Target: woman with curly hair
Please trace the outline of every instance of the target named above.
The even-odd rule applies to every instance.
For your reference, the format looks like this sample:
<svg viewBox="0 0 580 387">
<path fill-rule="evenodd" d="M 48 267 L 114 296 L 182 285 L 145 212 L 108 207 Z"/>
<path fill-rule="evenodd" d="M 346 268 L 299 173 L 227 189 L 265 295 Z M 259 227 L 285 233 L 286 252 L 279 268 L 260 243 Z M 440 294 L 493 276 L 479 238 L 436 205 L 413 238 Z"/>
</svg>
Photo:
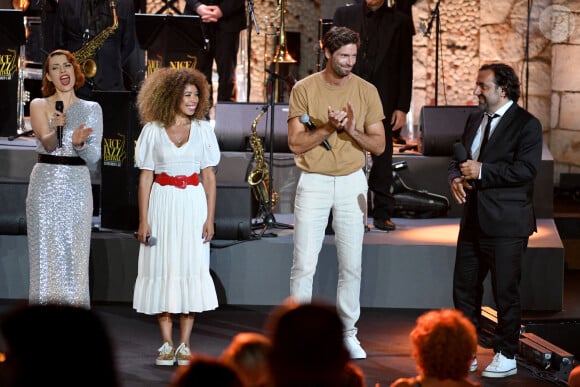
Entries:
<svg viewBox="0 0 580 387">
<path fill-rule="evenodd" d="M 204 75 L 199 70 L 162 68 L 152 73 L 144 82 L 136 99 L 141 122 L 144 126 L 136 144 L 136 166 L 141 169 L 138 189 L 139 223 L 137 238 L 141 242 L 139 254 L 138 271 L 134 290 L 133 307 L 137 312 L 157 316 L 163 342 L 156 360 L 157 365 L 170 366 L 174 364 L 185 365 L 189 363 L 190 353 L 190 337 L 194 322 L 194 313 L 215 309 L 218 305 L 216 292 L 210 273 L 210 242 L 214 235 L 214 214 L 216 198 L 216 180 L 214 168 L 220 160 L 220 152 L 216 137 L 208 121 L 204 119 L 209 108 L 209 88 Z M 179 346 L 174 347 L 172 335 L 173 314 L 179 315 Z"/>
<path fill-rule="evenodd" d="M 392 383 L 390 387 L 428 387 L 432 386 L 467 387 L 481 386 L 478 383 L 468 380 L 470 366 L 477 348 L 477 337 L 475 327 L 460 311 L 453 309 L 440 309 L 426 312 L 417 319 L 417 324 L 410 334 L 413 347 L 412 355 L 416 359 L 419 375 L 411 378 L 401 378 Z"/>
</svg>

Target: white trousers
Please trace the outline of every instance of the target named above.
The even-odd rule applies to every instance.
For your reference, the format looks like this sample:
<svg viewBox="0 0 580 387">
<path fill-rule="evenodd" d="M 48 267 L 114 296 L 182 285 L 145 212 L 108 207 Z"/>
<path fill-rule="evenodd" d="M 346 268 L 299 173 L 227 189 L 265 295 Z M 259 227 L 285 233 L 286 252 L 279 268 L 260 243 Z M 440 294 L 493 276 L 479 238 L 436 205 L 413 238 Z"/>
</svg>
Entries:
<svg viewBox="0 0 580 387">
<path fill-rule="evenodd" d="M 338 261 L 338 278 L 336 308 L 343 322 L 346 337 L 357 333 L 355 325 L 360 315 L 360 297 L 362 262 L 362 250 L 368 186 L 366 178 L 362 170 L 346 176 L 330 176 L 313 173 L 302 172 L 296 190 L 294 214 L 294 249 L 290 280 L 290 294 L 299 302 L 311 302 L 313 282 L 320 250 L 321 250 L 330 211 L 333 215 L 332 225 L 334 230 Z"/>
</svg>

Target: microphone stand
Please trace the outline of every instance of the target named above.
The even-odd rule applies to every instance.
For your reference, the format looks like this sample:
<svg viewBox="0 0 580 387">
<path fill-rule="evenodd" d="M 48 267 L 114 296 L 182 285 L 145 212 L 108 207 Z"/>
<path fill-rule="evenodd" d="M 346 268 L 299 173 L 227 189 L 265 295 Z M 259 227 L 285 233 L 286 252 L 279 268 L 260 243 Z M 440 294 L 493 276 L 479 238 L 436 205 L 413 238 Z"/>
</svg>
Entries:
<svg viewBox="0 0 580 387">
<path fill-rule="evenodd" d="M 257 34 L 259 35 L 259 28 L 257 23 L 252 0 L 248 0 L 247 5 L 247 10 L 248 14 L 247 25 L 248 30 L 247 35 L 247 48 L 246 46 L 247 54 L 247 64 L 246 87 L 246 102 L 250 102 L 251 80 L 251 70 L 250 66 L 251 56 L 251 43 L 252 29 L 250 25 L 253 24 Z"/>
<path fill-rule="evenodd" d="M 439 57 L 440 35 L 440 15 L 439 10 L 440 0 L 438 0 L 431 14 L 427 27 L 425 27 L 423 23 L 421 26 L 421 30 L 423 31 L 425 37 L 429 38 L 431 33 L 433 22 L 435 19 L 436 27 L 436 45 L 435 68 L 435 94 L 434 105 L 437 106 L 438 104 L 438 98 L 439 76 Z"/>
<path fill-rule="evenodd" d="M 270 112 L 270 123 L 269 132 L 270 136 L 269 143 L 269 169 L 268 192 L 269 205 L 266 209 L 263 221 L 263 228 L 258 237 L 262 237 L 267 230 L 272 228 L 285 229 L 293 229 L 293 225 L 281 223 L 277 222 L 273 213 L 273 176 L 274 162 L 273 158 L 274 150 L 274 125 L 275 121 L 274 104 L 274 78 L 284 81 L 287 80 L 275 73 L 274 68 L 274 61 L 266 71 L 269 74 L 267 80 L 267 95 Z M 275 234 L 268 234 L 272 236 L 278 236 Z"/>
</svg>

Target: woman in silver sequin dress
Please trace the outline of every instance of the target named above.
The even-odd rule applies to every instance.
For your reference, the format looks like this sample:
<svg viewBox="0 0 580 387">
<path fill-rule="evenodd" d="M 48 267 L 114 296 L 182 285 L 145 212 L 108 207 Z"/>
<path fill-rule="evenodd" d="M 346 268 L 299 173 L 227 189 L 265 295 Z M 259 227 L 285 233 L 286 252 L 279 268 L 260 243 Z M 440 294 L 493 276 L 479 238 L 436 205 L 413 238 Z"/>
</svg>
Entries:
<svg viewBox="0 0 580 387">
<path fill-rule="evenodd" d="M 210 242 L 214 234 L 214 213 L 216 197 L 216 181 L 214 169 L 221 158 L 216 136 L 205 116 L 209 108 L 209 87 L 203 74 L 197 70 L 161 68 L 150 74 L 140 89 L 137 101 L 141 121 L 144 125 L 136 145 L 136 164 L 141 169 L 138 192 L 139 218 L 138 238 L 141 243 L 139 252 L 138 273 L 134 290 L 133 307 L 137 312 L 157 316 L 163 342 L 156 360 L 157 365 L 189 364 L 190 337 L 194 321 L 194 313 L 215 309 L 218 305 L 216 292 L 210 273 Z M 179 344 L 176 349 L 173 344 L 172 330 L 174 314 L 179 316 Z M 156 243 L 148 244 L 150 235 L 156 238 Z"/>
<path fill-rule="evenodd" d="M 26 206 L 30 272 L 29 301 L 35 304 L 66 304 L 90 308 L 89 288 L 89 260 L 93 201 L 89 168 L 95 168 L 101 154 L 102 124 L 102 109 L 97 103 L 79 99 L 74 91 L 83 85 L 85 78 L 80 67 L 71 53 L 64 50 L 57 50 L 50 53 L 45 61 L 42 88 L 43 98 L 35 98 L 30 105 L 31 123 L 37 142 L 38 161 L 33 168 L 30 177 Z"/>
</svg>

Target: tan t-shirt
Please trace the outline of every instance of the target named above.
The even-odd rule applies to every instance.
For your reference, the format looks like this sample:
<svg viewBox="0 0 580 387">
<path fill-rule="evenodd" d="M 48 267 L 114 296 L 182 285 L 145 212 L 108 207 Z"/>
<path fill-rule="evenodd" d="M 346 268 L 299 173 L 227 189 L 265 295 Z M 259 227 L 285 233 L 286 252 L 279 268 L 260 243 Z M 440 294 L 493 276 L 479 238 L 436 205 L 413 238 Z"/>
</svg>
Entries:
<svg viewBox="0 0 580 387">
<path fill-rule="evenodd" d="M 356 129 L 364 132 L 364 127 L 383 120 L 384 114 L 378 92 L 374 85 L 353 74 L 346 85 L 342 86 L 331 85 L 324 81 L 321 73 L 315 73 L 301 80 L 294 85 L 290 95 L 288 120 L 306 113 L 309 115 L 313 124 L 317 127 L 323 126 L 328 120 L 328 105 L 334 110 L 340 110 L 346 108 L 348 102 L 352 102 L 356 120 Z M 365 163 L 365 153 L 356 142 L 344 131 L 340 133 L 336 132 L 329 136 L 327 140 L 333 149 L 329 152 L 322 146 L 317 146 L 302 154 L 295 155 L 295 164 L 304 171 L 334 176 L 342 176 L 350 174 L 362 168 Z"/>
</svg>

